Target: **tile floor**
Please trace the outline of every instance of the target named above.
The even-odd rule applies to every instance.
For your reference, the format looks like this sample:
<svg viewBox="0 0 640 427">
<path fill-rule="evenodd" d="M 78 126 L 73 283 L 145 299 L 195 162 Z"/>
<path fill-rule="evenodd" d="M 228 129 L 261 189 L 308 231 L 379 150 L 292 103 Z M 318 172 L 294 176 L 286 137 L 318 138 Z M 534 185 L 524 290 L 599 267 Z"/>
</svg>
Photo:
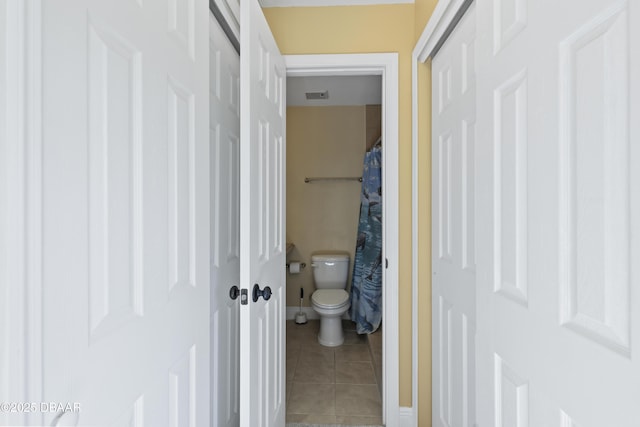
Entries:
<svg viewBox="0 0 640 427">
<path fill-rule="evenodd" d="M 382 410 L 380 394 L 374 371 L 374 366 L 366 335 L 360 336 L 356 333 L 352 321 L 343 321 L 346 342 L 341 346 L 333 348 L 321 346 L 317 341 L 319 326 L 319 320 L 310 320 L 306 325 L 297 325 L 290 319 L 287 323 L 287 354 L 286 367 L 287 389 L 287 406 L 286 421 L 293 423 L 309 423 L 367 425 L 382 425 Z"/>
</svg>

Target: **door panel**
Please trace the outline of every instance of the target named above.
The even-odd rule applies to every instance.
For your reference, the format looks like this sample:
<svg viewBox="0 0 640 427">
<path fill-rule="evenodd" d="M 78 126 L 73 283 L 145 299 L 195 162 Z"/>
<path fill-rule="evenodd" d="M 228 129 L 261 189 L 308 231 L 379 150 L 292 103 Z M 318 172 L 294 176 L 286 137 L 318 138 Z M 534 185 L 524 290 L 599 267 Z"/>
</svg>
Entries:
<svg viewBox="0 0 640 427">
<path fill-rule="evenodd" d="M 233 285 L 240 287 L 239 266 L 239 170 L 240 94 L 239 90 L 240 58 L 215 19 L 210 17 L 210 110 L 211 219 L 211 328 L 212 380 L 211 384 L 212 426 L 237 426 L 239 422 L 239 319 L 240 299 L 231 300 L 229 292 Z"/>
<path fill-rule="evenodd" d="M 244 406 L 240 417 L 241 427 L 284 426 L 285 369 L 284 313 L 285 259 L 284 241 L 285 207 L 284 179 L 285 169 L 285 65 L 257 0 L 241 2 L 241 110 L 242 114 L 240 156 L 241 173 L 240 190 L 241 219 L 240 224 L 240 277 L 242 285 L 249 293 L 249 305 L 242 306 L 240 318 L 241 401 Z M 272 295 L 267 302 L 262 296 L 255 303 L 251 297 L 252 289 L 257 285 L 261 290 L 270 287 Z"/>
<path fill-rule="evenodd" d="M 209 414 L 208 247 L 209 219 L 207 119 L 208 111 L 207 2 L 193 0 L 184 4 L 119 0 L 108 3 L 58 0 L 43 4 L 43 290 L 44 365 L 43 396 L 45 402 L 79 402 L 81 412 L 64 415 L 60 422 L 84 425 L 152 425 L 163 426 L 206 425 Z M 42 413 L 42 424 L 50 425 L 57 411 Z"/>
<path fill-rule="evenodd" d="M 640 395 L 640 360 L 634 347 L 640 337 L 640 322 L 632 313 L 640 311 L 640 296 L 631 292 L 640 275 L 632 260 L 640 255 L 640 246 L 633 236 L 640 230 L 638 172 L 640 153 L 633 142 L 640 137 L 640 126 L 630 118 L 639 111 L 640 93 L 635 77 L 640 71 L 639 35 L 640 5 L 627 0 L 546 2 L 499 0 L 478 3 L 478 34 L 492 34 L 479 40 L 477 55 L 478 77 L 478 146 L 478 220 L 478 275 L 478 420 L 481 425 L 512 426 L 630 426 L 638 424 L 634 396 Z"/>
<path fill-rule="evenodd" d="M 432 214 L 433 226 L 433 273 L 432 292 L 434 340 L 433 370 L 434 374 L 433 389 L 434 402 L 433 423 L 437 426 L 473 426 L 475 421 L 475 209 L 475 65 L 474 55 L 475 35 L 475 7 L 473 4 L 432 62 L 434 119 L 432 128 L 433 190 Z"/>
</svg>

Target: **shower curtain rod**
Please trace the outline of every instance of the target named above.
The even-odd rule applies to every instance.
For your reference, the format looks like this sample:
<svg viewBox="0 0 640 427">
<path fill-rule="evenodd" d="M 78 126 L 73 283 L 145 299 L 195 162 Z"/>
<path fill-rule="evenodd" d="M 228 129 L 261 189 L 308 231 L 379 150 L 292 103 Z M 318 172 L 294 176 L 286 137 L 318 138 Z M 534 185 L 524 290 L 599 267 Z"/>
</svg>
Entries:
<svg viewBox="0 0 640 427">
<path fill-rule="evenodd" d="M 305 177 L 304 181 L 305 183 L 309 183 L 315 181 L 357 181 L 362 182 L 362 177 Z"/>
</svg>

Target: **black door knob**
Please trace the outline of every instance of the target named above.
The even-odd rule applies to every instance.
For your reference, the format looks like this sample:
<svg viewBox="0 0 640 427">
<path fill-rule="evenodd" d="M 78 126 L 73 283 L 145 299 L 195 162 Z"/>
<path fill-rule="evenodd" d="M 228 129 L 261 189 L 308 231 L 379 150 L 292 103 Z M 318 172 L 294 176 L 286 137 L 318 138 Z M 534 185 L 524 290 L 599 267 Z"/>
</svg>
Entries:
<svg viewBox="0 0 640 427">
<path fill-rule="evenodd" d="M 257 301 L 261 295 L 265 301 L 269 300 L 272 294 L 272 292 L 269 286 L 267 286 L 262 290 L 260 290 L 259 284 L 255 284 L 253 288 L 252 296 L 253 302 L 257 302 Z"/>
<path fill-rule="evenodd" d="M 240 289 L 238 288 L 239 287 L 235 285 L 231 287 L 229 291 L 229 295 L 232 300 L 236 300 L 240 294 Z"/>
</svg>

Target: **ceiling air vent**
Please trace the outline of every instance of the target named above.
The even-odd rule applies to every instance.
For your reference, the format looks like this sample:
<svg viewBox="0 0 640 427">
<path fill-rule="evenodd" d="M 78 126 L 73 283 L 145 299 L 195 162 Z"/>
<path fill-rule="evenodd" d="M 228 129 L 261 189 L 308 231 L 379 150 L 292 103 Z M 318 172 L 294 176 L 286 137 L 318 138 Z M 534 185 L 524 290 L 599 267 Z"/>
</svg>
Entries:
<svg viewBox="0 0 640 427">
<path fill-rule="evenodd" d="M 328 99 L 328 90 L 323 91 L 325 92 L 306 92 L 305 95 L 307 100 L 324 100 Z"/>
</svg>

